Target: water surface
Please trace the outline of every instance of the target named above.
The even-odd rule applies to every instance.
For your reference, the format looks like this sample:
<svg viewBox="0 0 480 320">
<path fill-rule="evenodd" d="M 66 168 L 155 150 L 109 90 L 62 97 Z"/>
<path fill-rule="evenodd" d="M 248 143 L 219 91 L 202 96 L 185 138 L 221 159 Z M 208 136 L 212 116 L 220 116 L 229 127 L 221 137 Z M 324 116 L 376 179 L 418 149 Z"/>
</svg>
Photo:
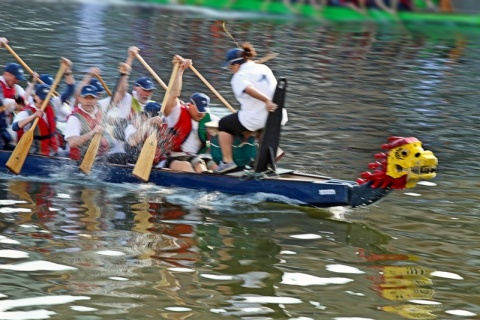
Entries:
<svg viewBox="0 0 480 320">
<path fill-rule="evenodd" d="M 323 210 L 263 202 L 263 195 L 236 196 L 151 186 L 101 184 L 94 177 L 70 176 L 63 172 L 50 179 L 0 176 L 0 270 L 0 319 L 379 319 L 475 319 L 479 317 L 479 184 L 478 157 L 479 153 L 478 108 L 480 34 L 472 29 L 445 25 L 365 24 L 329 24 L 321 21 L 245 19 L 227 15 L 227 26 L 237 42 L 249 41 L 257 47 L 260 57 L 273 50 L 281 54 L 268 63 L 277 76 L 286 76 L 289 83 L 287 101 L 290 120 L 282 133 L 281 147 L 288 153 L 281 163 L 284 167 L 346 179 L 356 179 L 390 135 L 418 137 L 439 158 L 439 173 L 433 184 L 421 185 L 412 190 L 396 191 L 383 201 L 368 208 Z M 165 82 L 169 77 L 174 53 L 193 59 L 195 67 L 232 105 L 237 106 L 229 86 L 230 74 L 220 68 L 226 50 L 235 46 L 214 15 L 195 11 L 184 13 L 166 8 L 65 3 L 6 1 L 9 10 L 3 10 L 0 34 L 8 38 L 13 49 L 35 72 L 55 74 L 61 55 L 72 60 L 77 81 L 92 66 L 100 67 L 106 83 L 114 87 L 118 63 L 126 59 L 128 46 L 139 46 L 142 56 Z M 185 73 L 183 95 L 208 90 L 193 73 Z M 148 73 L 137 60 L 133 66 L 131 80 Z M 0 52 L 2 64 L 14 60 L 4 48 Z M 159 86 L 154 97 L 161 102 L 164 93 Z M 216 110 L 222 110 L 221 102 L 212 97 Z"/>
</svg>

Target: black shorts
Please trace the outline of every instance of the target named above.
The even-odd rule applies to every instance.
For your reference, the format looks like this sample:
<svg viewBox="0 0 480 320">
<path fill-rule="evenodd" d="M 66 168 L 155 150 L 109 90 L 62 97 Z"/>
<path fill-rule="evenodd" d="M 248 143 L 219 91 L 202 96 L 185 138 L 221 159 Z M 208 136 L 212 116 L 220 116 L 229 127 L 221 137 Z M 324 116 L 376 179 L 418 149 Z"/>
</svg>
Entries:
<svg viewBox="0 0 480 320">
<path fill-rule="evenodd" d="M 248 129 L 243 126 L 240 122 L 238 117 L 238 113 L 234 113 L 220 119 L 218 127 L 218 131 L 223 131 L 228 133 L 234 136 L 242 136 L 244 132 L 250 131 Z"/>
</svg>

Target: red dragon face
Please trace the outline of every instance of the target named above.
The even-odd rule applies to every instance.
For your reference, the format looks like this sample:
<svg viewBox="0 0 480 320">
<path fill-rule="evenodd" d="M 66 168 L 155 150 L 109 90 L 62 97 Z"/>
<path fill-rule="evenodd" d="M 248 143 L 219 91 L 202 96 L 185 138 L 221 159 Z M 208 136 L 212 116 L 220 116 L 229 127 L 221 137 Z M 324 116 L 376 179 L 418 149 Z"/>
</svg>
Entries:
<svg viewBox="0 0 480 320">
<path fill-rule="evenodd" d="M 408 137 L 408 138 L 392 136 L 388 140 L 387 144 L 382 145 L 382 149 L 389 150 L 387 153 L 377 153 L 374 158 L 382 160 L 368 164 L 370 169 L 375 169 L 374 173 L 366 171 L 362 173 L 361 178 L 357 179 L 358 184 L 362 184 L 370 181 L 374 182 L 370 185 L 374 188 L 387 188 L 396 189 L 413 188 L 418 181 L 431 179 L 435 177 L 438 160 L 431 151 L 427 151 L 422 148 L 422 144 L 416 137 Z"/>
</svg>

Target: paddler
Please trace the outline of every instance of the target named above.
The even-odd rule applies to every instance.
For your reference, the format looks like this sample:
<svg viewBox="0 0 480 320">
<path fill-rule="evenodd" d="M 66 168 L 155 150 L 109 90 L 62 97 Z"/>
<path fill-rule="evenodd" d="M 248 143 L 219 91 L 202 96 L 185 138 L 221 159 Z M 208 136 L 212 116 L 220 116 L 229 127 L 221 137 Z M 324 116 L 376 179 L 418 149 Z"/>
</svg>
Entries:
<svg viewBox="0 0 480 320">
<path fill-rule="evenodd" d="M 49 92 L 50 86 L 44 84 L 36 85 L 34 96 L 34 104 L 27 104 L 23 110 L 16 116 L 15 121 L 12 125 L 12 130 L 17 131 L 18 139 L 20 140 L 25 131 L 29 129 L 36 118 L 39 118 L 38 124 L 35 128 L 34 138 L 29 152 L 50 156 L 55 156 L 58 152 L 58 142 L 56 132 L 56 126 L 55 113 L 50 101 L 42 112 L 41 107 Z"/>
<path fill-rule="evenodd" d="M 25 90 L 19 85 L 20 81 L 25 81 L 24 70 L 19 64 L 11 62 L 5 65 L 3 74 L 0 78 L 0 140 L 2 140 L 2 148 L 8 150 L 12 150 L 16 147 L 13 144 L 13 138 L 8 130 L 10 123 L 9 117 L 18 109 L 20 109 L 19 104 L 22 104 L 25 97 Z M 4 37 L 0 37 L 0 47 L 4 44 L 8 44 L 8 40 Z"/>
<path fill-rule="evenodd" d="M 83 158 L 93 136 L 98 133 L 102 135 L 100 146 L 98 152 L 98 156 L 106 156 L 111 151 L 114 141 L 110 134 L 105 129 L 103 121 L 103 114 L 98 103 L 98 93 L 97 88 L 91 85 L 85 85 L 80 89 L 79 103 L 78 107 L 68 119 L 65 134 L 65 138 L 70 147 L 69 157 L 75 160 L 79 160 Z"/>
<path fill-rule="evenodd" d="M 55 116 L 57 121 L 61 122 L 65 122 L 73 110 L 69 107 L 65 107 L 64 103 L 68 102 L 68 101 L 73 95 L 75 91 L 75 81 L 72 70 L 73 63 L 68 59 L 62 56 L 61 60 L 68 66 L 64 74 L 64 80 L 66 84 L 65 91 L 61 95 L 51 98 L 50 102 L 55 112 Z M 28 101 L 27 103 L 34 104 L 33 96 L 29 93 L 35 91 L 36 86 L 43 83 L 48 86 L 52 86 L 54 79 L 50 74 L 39 74 L 35 72 L 28 81 L 28 85 L 25 90 Z"/>
<path fill-rule="evenodd" d="M 185 102 L 179 99 L 182 88 L 182 79 L 184 71 L 192 65 L 192 60 L 176 55 L 173 59 L 173 64 L 178 63 L 180 67 L 170 92 L 170 96 L 166 97 L 166 104 L 164 110 L 164 120 L 172 131 L 173 136 L 171 140 L 171 151 L 179 154 L 172 154 L 168 159 L 167 167 L 175 170 L 195 172 L 202 172 L 215 169 L 217 165 L 212 159 L 209 153 L 207 143 L 208 138 L 207 135 L 206 123 L 220 119 L 212 114 L 209 107 L 210 99 L 206 94 L 199 92 L 192 94 L 189 99 Z"/>
<path fill-rule="evenodd" d="M 138 78 L 135 82 L 131 93 L 128 93 L 129 72 L 124 72 L 119 83 L 117 93 L 113 104 L 110 104 L 110 98 L 102 99 L 100 102 L 102 109 L 108 111 L 109 122 L 115 123 L 115 138 L 124 141 L 125 137 L 123 135 L 127 126 L 128 126 L 135 117 L 140 116 L 143 111 L 146 104 L 150 102 L 156 102 L 151 99 L 153 94 L 156 89 L 153 80 L 150 78 L 145 76 Z M 139 48 L 133 46 L 128 49 L 128 61 L 120 64 L 120 68 L 131 70 L 130 64 L 139 52 Z M 112 111 L 106 110 L 108 105 L 116 107 Z"/>
</svg>

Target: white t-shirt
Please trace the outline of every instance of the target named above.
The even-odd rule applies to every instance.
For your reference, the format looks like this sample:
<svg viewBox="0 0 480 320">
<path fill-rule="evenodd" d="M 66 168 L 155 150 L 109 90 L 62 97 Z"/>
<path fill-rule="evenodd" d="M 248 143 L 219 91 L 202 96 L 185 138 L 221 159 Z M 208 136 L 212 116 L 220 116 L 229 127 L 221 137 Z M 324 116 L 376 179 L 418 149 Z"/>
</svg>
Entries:
<svg viewBox="0 0 480 320">
<path fill-rule="evenodd" d="M 182 151 L 191 154 L 197 154 L 200 150 L 202 146 L 202 143 L 198 135 L 198 130 L 199 122 L 192 119 L 192 128 L 188 136 L 181 146 Z M 176 125 L 180 118 L 181 110 L 181 106 L 180 101 L 172 110 L 170 114 L 164 117 L 164 120 L 169 128 L 173 128 Z M 210 113 L 211 121 L 217 121 L 220 119 L 216 116 Z M 207 108 L 207 113 L 210 110 Z"/>
<path fill-rule="evenodd" d="M 251 131 L 256 131 L 264 127 L 268 116 L 268 111 L 266 108 L 265 103 L 252 97 L 244 92 L 247 87 L 251 86 L 271 99 L 272 99 L 277 85 L 277 81 L 270 68 L 263 64 L 257 64 L 252 61 L 248 61 L 240 65 L 239 71 L 234 74 L 231 80 L 231 84 L 233 92 L 237 100 L 241 104 L 241 109 L 238 114 L 240 123 L 246 128 Z"/>
<path fill-rule="evenodd" d="M 64 137 L 66 141 L 69 137 L 74 137 L 82 135 L 82 125 L 80 121 L 76 116 L 73 115 L 68 118 L 66 127 L 64 133 Z M 86 112 L 82 107 L 80 103 L 78 107 L 89 115 L 90 115 L 94 120 L 96 115 L 99 110 L 97 107 L 90 113 Z"/>
<path fill-rule="evenodd" d="M 82 123 L 77 117 L 72 115 L 68 118 L 64 132 L 63 130 L 65 140 L 69 139 L 68 138 L 82 135 Z M 124 147 L 123 142 L 115 139 L 113 139 L 113 146 L 111 146 L 108 153 L 110 154 L 117 153 L 124 153 Z M 100 112 L 98 106 L 90 113 L 86 112 L 79 103 L 78 107 L 89 115 L 93 118 L 97 117 L 96 116 L 97 112 Z M 104 123 L 105 130 L 109 132 L 112 137 L 113 135 L 113 127 L 112 127 Z"/>
</svg>

